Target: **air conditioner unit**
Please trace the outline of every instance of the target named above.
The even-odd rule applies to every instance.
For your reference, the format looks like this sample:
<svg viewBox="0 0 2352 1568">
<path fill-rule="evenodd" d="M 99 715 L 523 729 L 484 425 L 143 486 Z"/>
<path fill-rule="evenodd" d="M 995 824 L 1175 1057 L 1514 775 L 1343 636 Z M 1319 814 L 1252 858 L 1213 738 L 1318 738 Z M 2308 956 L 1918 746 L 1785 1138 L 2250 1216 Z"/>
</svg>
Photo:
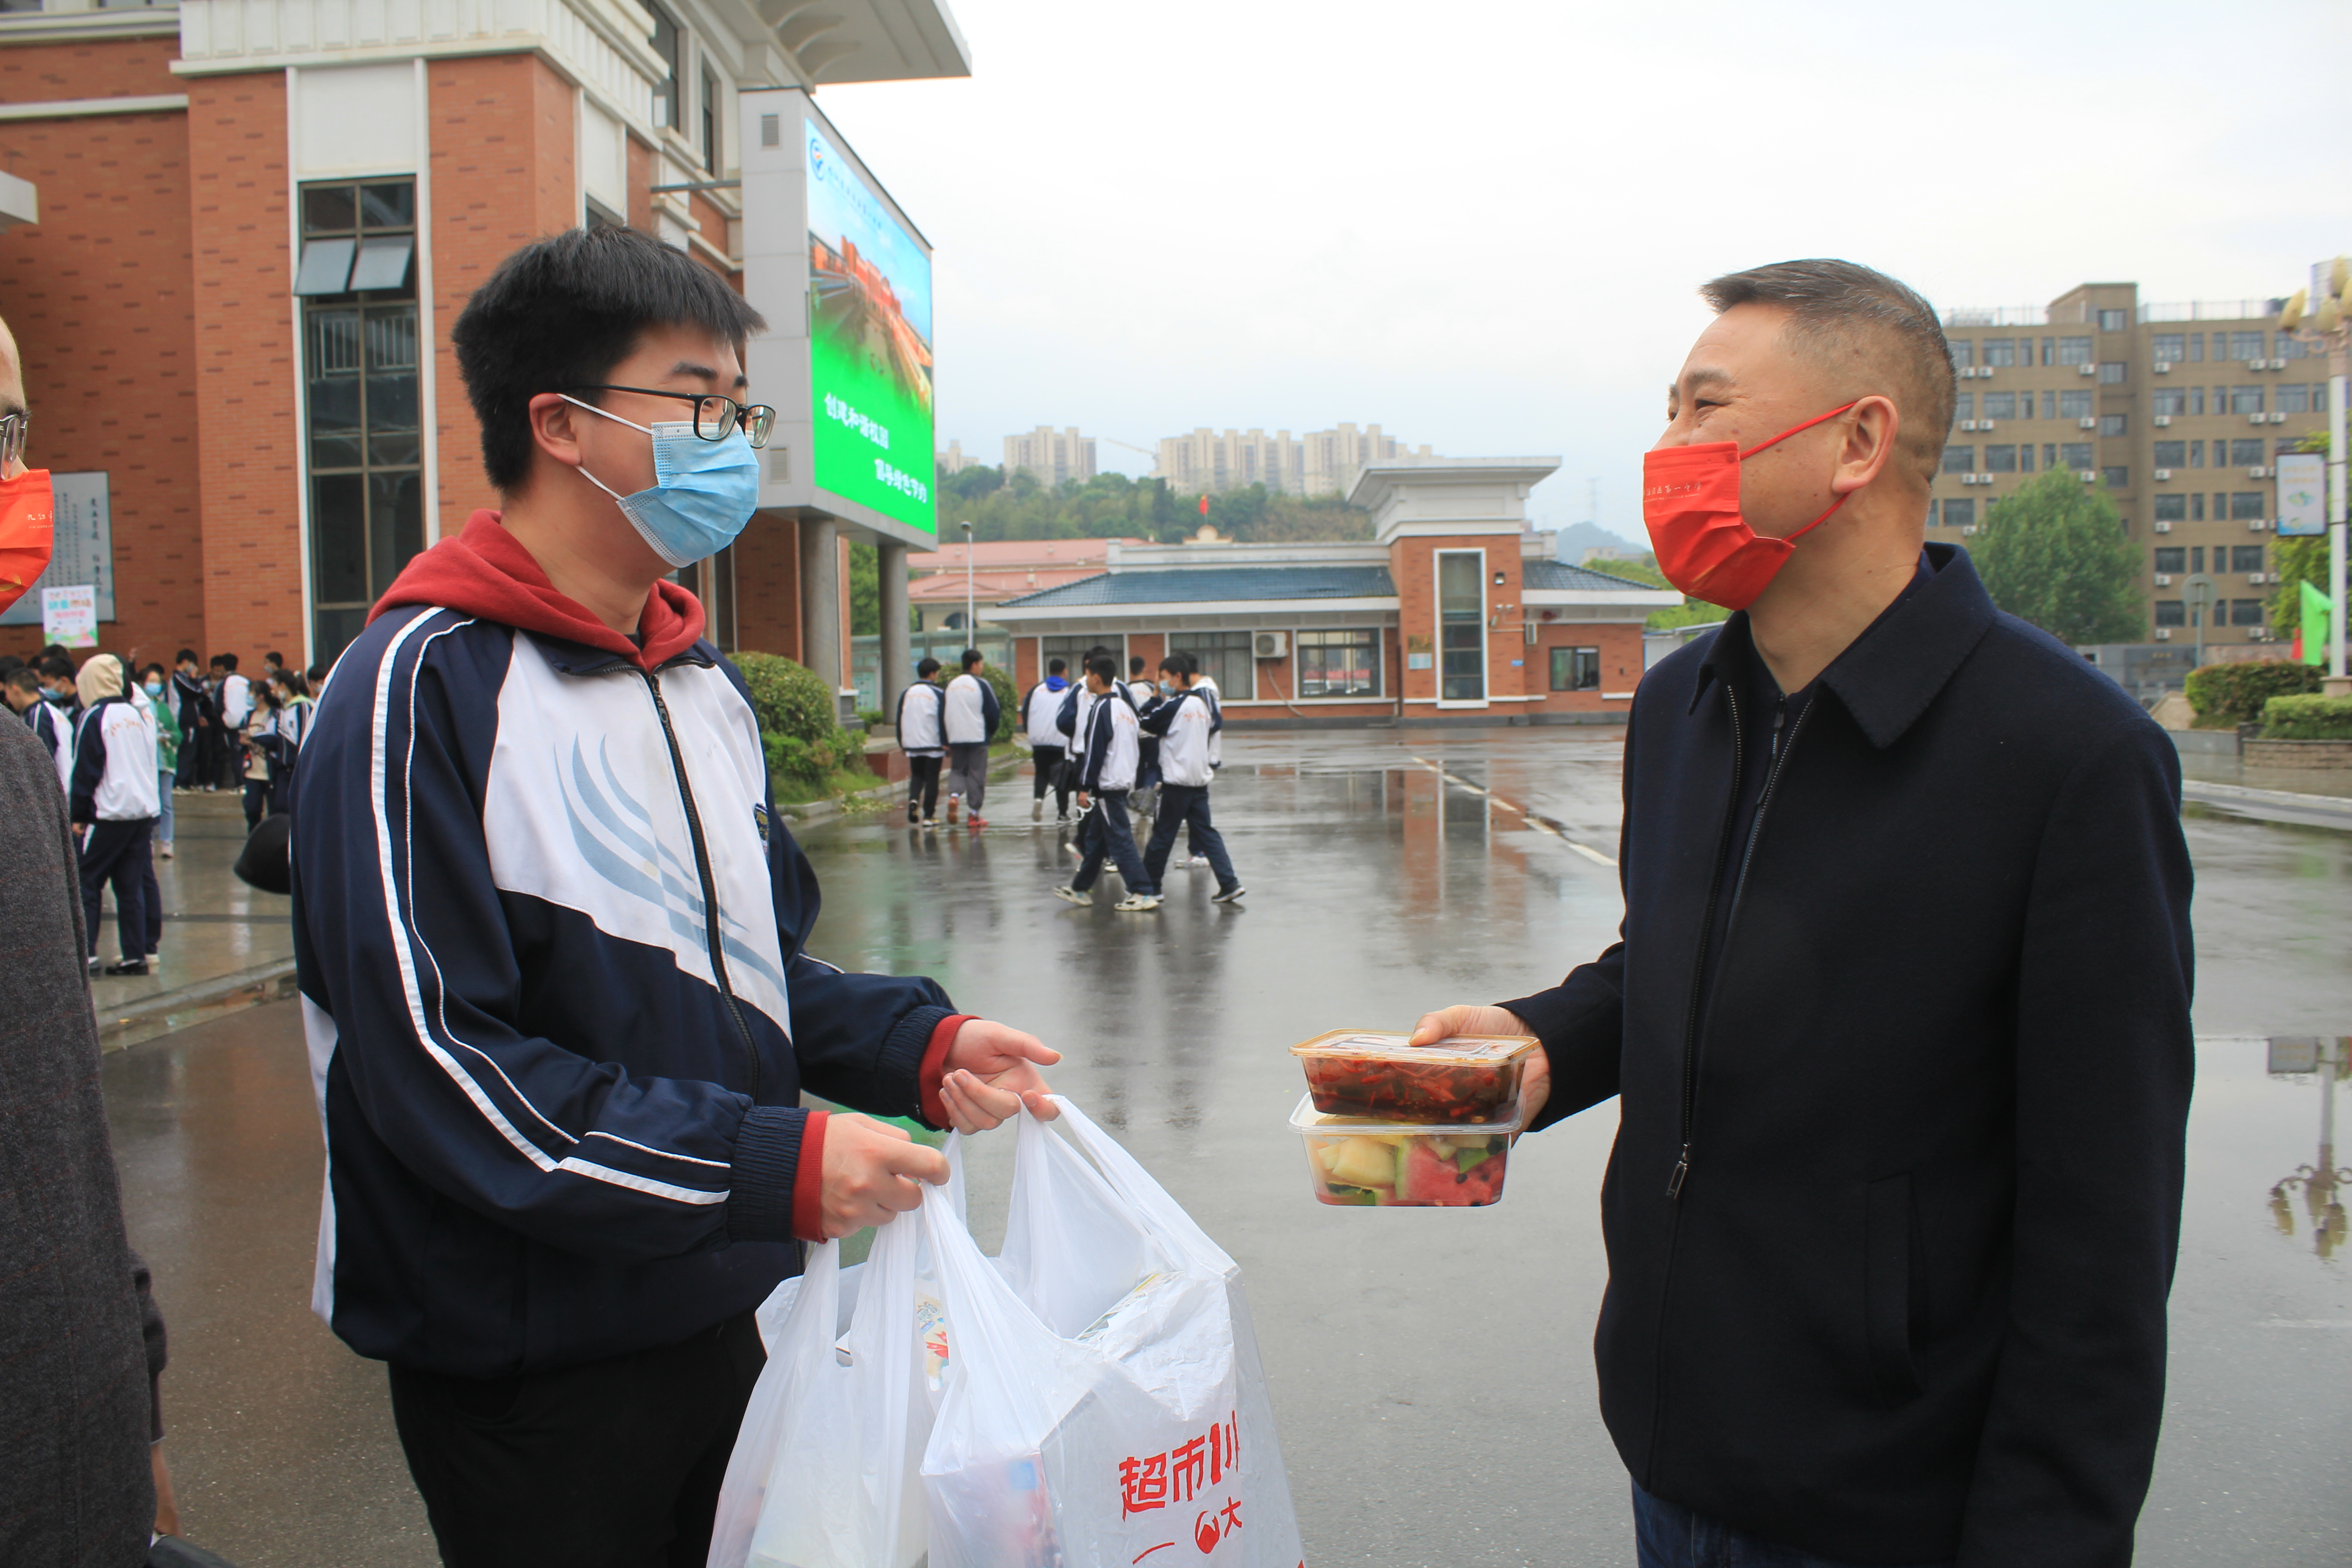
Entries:
<svg viewBox="0 0 2352 1568">
<path fill-rule="evenodd" d="M 2154 631 L 2155 639 L 2160 641 L 2171 641 L 2172 629 L 2168 627 L 2157 627 Z"/>
<path fill-rule="evenodd" d="M 2157 361 L 2153 363 L 2152 367 L 2154 374 L 2161 374 L 2169 373 L 2173 367 L 2172 362 Z"/>
<path fill-rule="evenodd" d="M 2275 358 L 2268 362 L 2269 368 L 2275 371 L 2283 371 L 2287 368 L 2288 362 L 2283 358 Z"/>
<path fill-rule="evenodd" d="M 2078 419 L 2078 428 L 2088 430 L 2096 428 L 2097 421 L 2095 416 L 2084 416 Z"/>
<path fill-rule="evenodd" d="M 2098 366 L 2095 363 L 2083 363 L 2076 367 L 2079 375 L 2087 376 L 2095 376 L 2097 373 Z"/>
<path fill-rule="evenodd" d="M 2173 581 L 2173 574 L 2169 574 L 2159 573 L 2153 575 L 2153 584 L 2158 587 L 2168 587 L 2171 585 Z"/>
<path fill-rule="evenodd" d="M 1254 635 L 1253 650 L 1255 658 L 1261 660 L 1285 658 L 1288 653 L 1288 633 L 1277 631 L 1260 631 Z"/>
<path fill-rule="evenodd" d="M 2253 519 L 2248 521 L 2249 531 L 2259 532 L 2267 531 L 2271 525 L 2270 521 L 2266 519 Z"/>
<path fill-rule="evenodd" d="M 2158 468 L 2153 471 L 2155 479 L 2159 482 L 2168 481 L 2172 478 L 2173 470 L 2169 468 Z"/>
<path fill-rule="evenodd" d="M 2274 574 L 2260 572 L 2248 574 L 2247 581 L 2252 585 L 2263 585 L 2276 581 Z"/>
<path fill-rule="evenodd" d="M 2263 466 L 2254 466 L 2247 468 L 2247 474 L 2250 479 L 2262 479 L 2276 478 L 2276 471 L 2274 468 Z"/>
<path fill-rule="evenodd" d="M 2284 411 L 2273 411 L 2267 416 L 2268 422 L 2274 425 L 2286 423 L 2287 416 Z"/>
<path fill-rule="evenodd" d="M 2256 412 L 2249 416 L 2249 424 L 2257 426 L 2268 423 L 2267 416 L 2264 413 Z"/>
<path fill-rule="evenodd" d="M 2161 533 L 2169 533 L 2173 529 L 2172 521 L 2160 520 L 2154 522 L 2153 527 L 2155 532 Z"/>
<path fill-rule="evenodd" d="M 1979 525 L 1972 524 L 1963 525 L 1961 531 L 1964 536 L 1974 536 L 1979 531 Z"/>
<path fill-rule="evenodd" d="M 2172 422 L 2173 416 L 2168 415 L 2158 415 L 2153 416 L 2153 424 L 2158 427 L 2168 427 Z"/>
<path fill-rule="evenodd" d="M 2099 474 L 2096 469 L 2084 469 L 2076 471 L 2076 477 L 2083 481 L 2087 483 L 2098 481 Z"/>
<path fill-rule="evenodd" d="M 2249 641 L 2264 642 L 2273 640 L 2274 635 L 2269 627 L 2251 627 L 2247 633 Z"/>
</svg>

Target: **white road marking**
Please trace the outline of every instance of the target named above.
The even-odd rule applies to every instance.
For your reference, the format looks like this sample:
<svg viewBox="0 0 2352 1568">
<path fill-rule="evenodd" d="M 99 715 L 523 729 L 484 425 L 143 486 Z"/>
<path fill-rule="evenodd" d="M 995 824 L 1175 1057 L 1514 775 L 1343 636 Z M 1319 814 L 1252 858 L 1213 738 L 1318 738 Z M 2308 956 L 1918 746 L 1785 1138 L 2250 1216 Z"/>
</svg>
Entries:
<svg viewBox="0 0 2352 1568">
<path fill-rule="evenodd" d="M 1614 868 L 1619 864 L 1614 858 L 1590 846 L 1570 838 L 1557 824 L 1528 811 L 1500 795 L 1445 771 L 1441 765 L 1414 754 L 1410 760 L 1447 782 L 1489 800 L 1494 804 L 1520 816 L 1527 826 L 1557 837 L 1570 849 L 1601 866 Z"/>
</svg>

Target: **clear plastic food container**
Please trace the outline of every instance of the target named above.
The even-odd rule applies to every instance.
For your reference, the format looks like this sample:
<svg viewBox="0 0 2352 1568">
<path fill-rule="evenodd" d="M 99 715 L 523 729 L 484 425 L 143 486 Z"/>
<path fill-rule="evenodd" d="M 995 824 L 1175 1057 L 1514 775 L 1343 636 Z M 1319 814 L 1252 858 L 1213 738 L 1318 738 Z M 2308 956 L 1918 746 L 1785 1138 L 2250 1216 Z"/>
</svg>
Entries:
<svg viewBox="0 0 2352 1568">
<path fill-rule="evenodd" d="M 1501 1195 L 1511 1142 L 1524 1123 L 1516 1108 L 1507 1120 L 1476 1123 L 1424 1124 L 1323 1113 L 1315 1109 L 1311 1095 L 1301 1099 L 1290 1121 L 1305 1143 L 1313 1193 L 1319 1203 L 1340 1206 L 1481 1206 L 1496 1203 Z"/>
<path fill-rule="evenodd" d="M 1516 1108 L 1528 1059 L 1539 1042 L 1528 1036 L 1454 1036 L 1421 1047 L 1412 1046 L 1408 1034 L 1369 1031 L 1335 1031 L 1290 1047 L 1302 1064 L 1315 1109 L 1327 1113 L 1394 1118 L 1414 1122 L 1485 1122 L 1509 1116 Z"/>
</svg>

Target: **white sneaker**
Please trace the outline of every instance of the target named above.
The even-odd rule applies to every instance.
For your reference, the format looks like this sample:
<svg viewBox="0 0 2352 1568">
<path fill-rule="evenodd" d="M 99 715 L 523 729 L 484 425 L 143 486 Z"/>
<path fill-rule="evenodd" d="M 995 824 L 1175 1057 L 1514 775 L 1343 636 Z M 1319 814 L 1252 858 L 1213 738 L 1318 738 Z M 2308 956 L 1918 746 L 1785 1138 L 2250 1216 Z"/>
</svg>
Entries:
<svg viewBox="0 0 2352 1568">
<path fill-rule="evenodd" d="M 1041 796 L 1033 800 L 1032 821 L 1036 822 L 1041 821 L 1043 817 L 1043 800 Z"/>
<path fill-rule="evenodd" d="M 1192 854 L 1182 863 L 1187 869 L 1202 868 L 1210 864 L 1205 857 L 1196 854 Z"/>
<path fill-rule="evenodd" d="M 1052 889 L 1055 895 L 1071 903 L 1090 908 L 1093 901 L 1090 890 L 1081 891 L 1066 885 L 1055 885 Z"/>
<path fill-rule="evenodd" d="M 1123 912 L 1139 912 L 1155 910 L 1160 907 L 1163 901 L 1160 894 L 1131 894 L 1113 906 L 1116 910 Z"/>
</svg>

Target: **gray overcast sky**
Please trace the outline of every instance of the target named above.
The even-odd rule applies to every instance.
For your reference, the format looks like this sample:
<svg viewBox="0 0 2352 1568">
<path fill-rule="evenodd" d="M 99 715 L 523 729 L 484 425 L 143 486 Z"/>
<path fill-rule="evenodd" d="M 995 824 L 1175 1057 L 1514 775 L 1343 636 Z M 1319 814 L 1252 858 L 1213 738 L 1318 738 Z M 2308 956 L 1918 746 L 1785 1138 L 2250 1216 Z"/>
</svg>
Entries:
<svg viewBox="0 0 2352 1568">
<path fill-rule="evenodd" d="M 1003 436 L 1045 422 L 1141 445 L 1196 426 L 1307 430 L 1353 419 L 1453 455 L 1559 454 L 1564 466 L 1532 504 L 1552 524 L 1586 517 L 1586 477 L 1600 477 L 1600 522 L 1638 540 L 1638 459 L 1663 423 L 1663 388 L 1706 316 L 1694 286 L 1717 272 L 1802 255 L 1842 255 L 1893 272 L 1941 305 L 2041 304 L 2082 280 L 2138 280 L 2144 301 L 2287 294 L 2318 258 L 2352 247 L 2342 119 L 2326 109 L 2347 13 L 2340 5 L 2260 0 L 2232 5 L 1988 1 L 1961 8 L 1828 1 L 1728 7 L 1289 0 L 950 0 L 975 61 L 971 79 L 824 89 L 819 102 L 935 246 L 940 439 L 997 462 Z M 1150 458 L 1103 444 L 1104 466 L 1147 473 Z"/>
</svg>

